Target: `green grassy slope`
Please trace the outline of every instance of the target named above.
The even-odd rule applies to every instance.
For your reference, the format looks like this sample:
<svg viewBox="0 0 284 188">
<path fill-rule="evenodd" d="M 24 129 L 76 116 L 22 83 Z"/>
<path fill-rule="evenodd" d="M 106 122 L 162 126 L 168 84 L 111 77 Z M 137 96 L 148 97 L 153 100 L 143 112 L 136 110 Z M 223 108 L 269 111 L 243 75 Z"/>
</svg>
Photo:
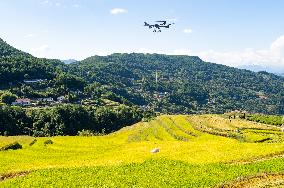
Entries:
<svg viewBox="0 0 284 188">
<path fill-rule="evenodd" d="M 158 159 L 156 160 L 147 160 L 142 163 L 134 163 L 126 165 L 114 166 L 85 167 L 73 168 L 63 168 L 43 170 L 36 171 L 24 177 L 11 180 L 4 181 L 0 186 L 7 187 L 208 187 L 220 185 L 224 182 L 233 180 L 240 176 L 246 176 L 254 174 L 260 174 L 263 172 L 276 172 L 283 171 L 284 167 L 284 159 L 274 159 L 274 160 L 258 162 L 253 164 L 241 165 L 210 164 L 202 165 L 195 165 L 180 161 L 176 161 L 164 159 Z"/>
<path fill-rule="evenodd" d="M 86 186 L 97 187 L 103 186 L 108 187 L 127 187 L 131 186 L 144 187 L 201 187 L 216 186 L 225 182 L 232 181 L 238 177 L 268 172 L 284 172 L 284 165 L 282 155 L 284 151 L 284 145 L 282 141 L 283 134 L 279 128 L 242 120 L 229 120 L 217 115 L 204 115 L 200 116 L 161 116 L 149 122 L 142 122 L 126 128 L 106 136 L 90 137 L 65 137 L 37 138 L 35 145 L 23 147 L 20 151 L 0 151 L 0 173 L 3 177 L 8 174 L 27 171 L 31 172 L 23 177 L 13 178 L 0 182 L 0 186 L 11 187 L 60 187 L 65 186 L 72 187 L 82 187 Z M 153 154 L 149 151 L 158 146 L 160 153 Z M 44 141 L 50 139 L 55 143 L 49 145 L 44 145 Z"/>
</svg>

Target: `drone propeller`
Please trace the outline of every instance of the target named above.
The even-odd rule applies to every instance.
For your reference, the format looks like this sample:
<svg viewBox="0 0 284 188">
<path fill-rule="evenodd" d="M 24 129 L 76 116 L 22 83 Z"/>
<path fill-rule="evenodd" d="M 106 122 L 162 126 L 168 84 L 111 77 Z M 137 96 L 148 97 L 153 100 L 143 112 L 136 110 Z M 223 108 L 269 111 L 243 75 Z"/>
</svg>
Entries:
<svg viewBox="0 0 284 188">
<path fill-rule="evenodd" d="M 168 22 L 166 21 L 157 21 L 155 22 L 162 23 L 162 25 L 164 25 Z"/>
</svg>

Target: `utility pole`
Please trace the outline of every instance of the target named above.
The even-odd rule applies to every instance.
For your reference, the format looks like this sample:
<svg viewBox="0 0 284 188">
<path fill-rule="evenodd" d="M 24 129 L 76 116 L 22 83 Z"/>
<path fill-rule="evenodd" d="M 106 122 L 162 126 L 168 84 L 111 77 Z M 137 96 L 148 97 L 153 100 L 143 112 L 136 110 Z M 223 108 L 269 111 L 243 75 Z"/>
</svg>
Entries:
<svg viewBox="0 0 284 188">
<path fill-rule="evenodd" d="M 144 91 L 145 83 L 145 78 L 146 77 L 142 76 L 142 80 L 141 87 L 142 91 Z"/>
<path fill-rule="evenodd" d="M 156 90 L 157 92 L 158 84 L 158 71 L 156 69 L 156 77 L 155 75 L 156 83 Z"/>
</svg>

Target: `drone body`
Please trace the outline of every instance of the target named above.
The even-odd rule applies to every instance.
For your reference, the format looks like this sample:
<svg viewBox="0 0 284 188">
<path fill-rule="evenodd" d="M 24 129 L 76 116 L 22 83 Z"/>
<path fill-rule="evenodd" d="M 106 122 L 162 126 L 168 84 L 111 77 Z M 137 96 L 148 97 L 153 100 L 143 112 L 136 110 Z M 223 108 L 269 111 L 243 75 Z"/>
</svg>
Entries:
<svg viewBox="0 0 284 188">
<path fill-rule="evenodd" d="M 161 32 L 162 30 L 162 28 L 168 28 L 166 29 L 171 28 L 169 27 L 175 23 L 173 23 L 167 24 L 167 21 L 156 21 L 156 23 L 154 24 L 149 24 L 146 22 L 144 22 L 144 26 L 149 27 L 149 29 L 153 29 L 153 32 Z"/>
</svg>

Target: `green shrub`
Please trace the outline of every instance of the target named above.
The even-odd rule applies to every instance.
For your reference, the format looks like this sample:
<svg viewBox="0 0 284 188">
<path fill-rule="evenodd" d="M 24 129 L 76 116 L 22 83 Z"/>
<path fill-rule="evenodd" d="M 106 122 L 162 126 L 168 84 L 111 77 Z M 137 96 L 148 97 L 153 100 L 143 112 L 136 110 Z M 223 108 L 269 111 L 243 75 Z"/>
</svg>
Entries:
<svg viewBox="0 0 284 188">
<path fill-rule="evenodd" d="M 51 140 L 46 140 L 45 142 L 44 140 L 44 145 L 48 145 L 53 144 L 53 141 Z"/>
<path fill-rule="evenodd" d="M 249 114 L 246 118 L 247 120 L 252 121 L 258 122 L 261 123 L 273 125 L 280 126 L 282 125 L 282 121 L 283 117 L 281 116 L 274 115 L 270 115 L 254 114 Z"/>
<path fill-rule="evenodd" d="M 35 139 L 28 145 L 30 146 L 34 145 L 37 141 L 37 139 Z"/>
<path fill-rule="evenodd" d="M 7 150 L 13 149 L 12 150 L 22 149 L 22 145 L 17 142 L 13 142 L 15 143 L 12 143 L 2 147 L 1 149 L 0 147 L 0 151 Z"/>
<path fill-rule="evenodd" d="M 78 131 L 78 134 L 76 135 L 81 136 L 86 136 L 84 137 L 93 136 L 102 136 L 106 134 L 105 132 L 105 128 L 104 130 L 103 128 L 101 132 L 95 132 L 91 130 L 85 130 L 83 129 L 82 131 Z"/>
<path fill-rule="evenodd" d="M 78 136 L 88 136 L 86 137 L 90 136 L 94 136 L 95 134 L 93 131 L 89 130 L 85 130 L 83 129 L 82 131 L 78 131 Z"/>
<path fill-rule="evenodd" d="M 17 98 L 18 97 L 10 92 L 6 92 L 2 94 L 0 99 L 2 103 L 9 104 L 9 105 L 13 103 L 11 102 L 14 102 Z"/>
</svg>

